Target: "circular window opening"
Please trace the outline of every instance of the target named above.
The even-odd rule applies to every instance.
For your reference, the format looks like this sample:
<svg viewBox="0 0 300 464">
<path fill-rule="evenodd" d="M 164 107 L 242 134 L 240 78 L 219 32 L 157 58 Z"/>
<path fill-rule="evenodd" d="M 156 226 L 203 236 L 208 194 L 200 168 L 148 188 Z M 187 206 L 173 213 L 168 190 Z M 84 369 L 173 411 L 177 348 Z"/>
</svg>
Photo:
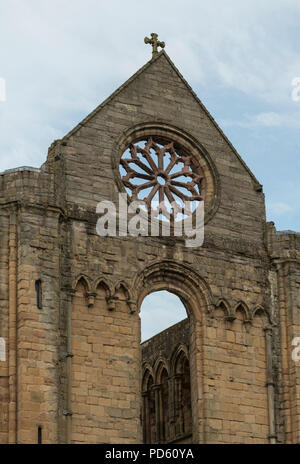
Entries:
<svg viewBox="0 0 300 464">
<path fill-rule="evenodd" d="M 167 139 L 147 137 L 130 144 L 121 156 L 119 170 L 123 184 L 131 200 L 144 202 L 144 208 L 148 214 L 161 220 L 173 222 L 182 220 L 191 215 L 205 198 L 205 178 L 200 163 L 179 144 Z"/>
</svg>

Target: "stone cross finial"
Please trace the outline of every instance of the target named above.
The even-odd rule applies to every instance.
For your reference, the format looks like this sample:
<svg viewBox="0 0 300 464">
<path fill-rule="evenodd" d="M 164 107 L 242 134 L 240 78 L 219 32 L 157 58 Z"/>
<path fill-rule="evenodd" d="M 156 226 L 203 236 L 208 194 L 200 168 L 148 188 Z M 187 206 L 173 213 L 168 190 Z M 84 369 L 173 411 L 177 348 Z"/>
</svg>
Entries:
<svg viewBox="0 0 300 464">
<path fill-rule="evenodd" d="M 165 46 L 165 42 L 158 41 L 158 34 L 154 33 L 151 33 L 151 39 L 150 39 L 147 37 L 146 36 L 144 40 L 145 44 L 151 44 L 152 46 L 152 56 L 154 57 L 158 52 L 158 47 L 164 48 Z"/>
</svg>

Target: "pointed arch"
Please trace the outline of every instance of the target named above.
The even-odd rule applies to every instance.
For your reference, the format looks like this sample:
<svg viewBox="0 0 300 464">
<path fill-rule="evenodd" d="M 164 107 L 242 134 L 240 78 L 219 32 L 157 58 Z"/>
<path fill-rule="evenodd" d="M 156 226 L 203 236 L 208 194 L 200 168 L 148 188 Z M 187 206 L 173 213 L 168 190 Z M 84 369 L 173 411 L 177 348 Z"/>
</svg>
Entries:
<svg viewBox="0 0 300 464">
<path fill-rule="evenodd" d="M 115 284 L 115 293 L 121 289 L 123 288 L 123 290 L 127 298 L 131 300 L 132 298 L 132 292 L 131 292 L 129 284 L 127 283 L 123 280 L 118 280 Z"/>
<path fill-rule="evenodd" d="M 105 289 L 107 298 L 111 298 L 114 293 L 114 290 L 112 282 L 111 282 L 106 278 L 102 276 L 100 276 L 94 281 L 93 286 L 95 293 L 97 293 L 97 289 L 101 286 Z"/>
<path fill-rule="evenodd" d="M 190 360 L 189 359 L 188 356 L 184 350 L 180 350 L 178 354 L 177 352 L 177 356 L 175 360 L 174 371 L 175 374 L 183 374 L 183 367 L 185 362 Z"/>
<path fill-rule="evenodd" d="M 138 309 L 140 309 L 141 304 L 146 295 L 155 291 L 166 290 L 177 295 L 181 300 L 185 307 L 188 314 L 196 320 L 200 320 L 205 312 L 212 312 L 213 308 L 213 298 L 208 284 L 197 274 L 193 268 L 183 263 L 178 263 L 171 260 L 162 260 L 149 265 L 135 276 L 132 286 L 133 290 L 133 296 L 137 304 Z"/>
<path fill-rule="evenodd" d="M 265 316 L 268 323 L 272 324 L 273 323 L 271 317 L 269 313 L 263 306 L 259 304 L 260 305 L 255 306 L 253 310 L 252 311 L 251 318 L 252 320 L 255 319 L 256 316 L 261 315 Z"/>
<path fill-rule="evenodd" d="M 164 369 L 165 369 L 169 377 L 169 367 L 167 362 L 165 358 L 161 356 L 156 359 L 153 369 L 154 375 L 154 379 L 156 384 L 160 384 L 161 382 L 161 377 Z"/>
<path fill-rule="evenodd" d="M 250 312 L 249 308 L 246 303 L 240 300 L 234 307 L 233 312 L 233 316 L 237 317 L 236 316 L 238 311 L 242 312 L 242 313 L 244 316 L 244 320 L 250 320 Z"/>
<path fill-rule="evenodd" d="M 227 317 L 231 316 L 231 308 L 228 302 L 225 298 L 220 298 L 217 302 L 215 306 L 214 310 L 219 309 L 223 310 L 225 317 Z"/>
<path fill-rule="evenodd" d="M 143 368 L 143 372 L 141 389 L 142 391 L 142 415 L 143 437 L 143 443 L 151 443 L 155 442 L 156 436 L 156 415 L 155 394 L 153 389 L 154 383 L 154 377 L 152 368 L 149 363 L 144 363 Z"/>
<path fill-rule="evenodd" d="M 179 344 L 174 350 L 171 356 L 170 365 L 170 373 L 171 375 L 175 375 L 176 373 L 176 368 L 178 360 L 180 356 L 185 355 L 188 360 L 189 356 L 187 345 Z"/>
<path fill-rule="evenodd" d="M 143 366 L 142 385 L 142 392 L 146 392 L 148 389 L 149 380 L 152 379 L 152 383 L 154 383 L 154 377 L 153 372 L 151 366 L 147 363 Z"/>
<path fill-rule="evenodd" d="M 160 426 L 160 430 L 159 434 L 161 442 L 165 442 L 169 440 L 170 434 L 170 392 L 169 377 L 169 373 L 165 365 L 161 369 L 159 377 L 160 404 L 159 407 L 160 411 L 160 415 L 161 421 L 159 425 Z"/>
<path fill-rule="evenodd" d="M 190 365 L 187 347 L 180 344 L 173 354 L 173 368 L 174 390 L 174 418 L 175 434 L 183 435 L 190 434 L 192 429 L 191 397 Z"/>
<path fill-rule="evenodd" d="M 79 283 L 83 284 L 83 285 L 85 288 L 86 292 L 91 292 L 92 286 L 90 278 L 87 275 L 83 274 L 79 274 L 74 280 L 72 286 L 72 288 L 75 292 Z"/>
</svg>

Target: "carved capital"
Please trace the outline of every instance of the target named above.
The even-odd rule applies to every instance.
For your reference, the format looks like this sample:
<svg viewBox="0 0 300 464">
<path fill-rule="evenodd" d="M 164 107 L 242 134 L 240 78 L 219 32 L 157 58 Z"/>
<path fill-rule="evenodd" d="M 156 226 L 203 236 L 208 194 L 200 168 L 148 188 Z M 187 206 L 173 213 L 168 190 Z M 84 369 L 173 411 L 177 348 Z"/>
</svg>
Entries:
<svg viewBox="0 0 300 464">
<path fill-rule="evenodd" d="M 151 389 L 154 391 L 159 391 L 161 387 L 161 384 L 155 384 L 153 385 L 152 385 Z"/>
</svg>

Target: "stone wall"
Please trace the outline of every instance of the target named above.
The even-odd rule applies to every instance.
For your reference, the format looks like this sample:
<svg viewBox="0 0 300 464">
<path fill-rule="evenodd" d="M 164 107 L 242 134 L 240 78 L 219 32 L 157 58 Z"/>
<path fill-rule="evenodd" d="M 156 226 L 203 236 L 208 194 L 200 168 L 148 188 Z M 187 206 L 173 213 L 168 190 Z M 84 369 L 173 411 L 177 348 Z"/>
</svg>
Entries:
<svg viewBox="0 0 300 464">
<path fill-rule="evenodd" d="M 265 222 L 264 196 L 260 185 L 165 53 L 161 52 L 64 138 L 51 144 L 46 162 L 40 170 L 25 168 L 0 175 L 0 290 L 0 337 L 5 338 L 7 350 L 6 361 L 0 361 L 0 442 L 36 443 L 39 426 L 45 443 L 69 442 L 134 443 L 142 441 L 141 412 L 141 366 L 139 309 L 144 297 L 152 291 L 167 290 L 179 295 L 186 308 L 189 319 L 189 357 L 191 372 L 192 441 L 196 443 L 236 443 L 299 442 L 299 365 L 291 359 L 293 337 L 299 336 L 299 236 L 277 235 Z M 183 144 L 203 163 L 210 181 L 210 196 L 206 206 L 205 240 L 202 247 L 187 249 L 183 237 L 99 237 L 96 232 L 96 204 L 104 199 L 118 203 L 118 195 L 122 188 L 118 172 L 119 159 L 128 141 L 151 134 L 156 138 L 162 134 Z M 41 310 L 36 305 L 35 281 L 41 279 L 43 302 Z"/>
</svg>

